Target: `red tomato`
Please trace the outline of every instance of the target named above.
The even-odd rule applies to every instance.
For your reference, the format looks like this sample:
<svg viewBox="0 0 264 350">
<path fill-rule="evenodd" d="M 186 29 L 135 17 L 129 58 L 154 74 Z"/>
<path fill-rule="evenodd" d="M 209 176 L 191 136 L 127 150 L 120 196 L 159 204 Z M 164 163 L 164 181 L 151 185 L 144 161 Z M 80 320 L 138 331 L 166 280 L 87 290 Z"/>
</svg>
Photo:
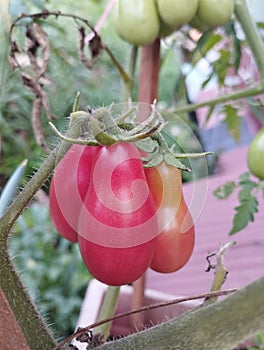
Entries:
<svg viewBox="0 0 264 350">
<path fill-rule="evenodd" d="M 79 145 L 73 145 L 58 164 L 55 169 L 50 188 L 49 199 L 50 215 L 53 223 L 58 232 L 65 238 L 73 242 L 78 242 L 77 225 L 80 209 L 88 187 L 91 170 L 91 163 L 93 158 L 93 154 L 97 151 L 97 147 L 87 147 Z"/>
<path fill-rule="evenodd" d="M 90 180 L 88 189 L 79 215 L 78 228 L 80 251 L 84 262 L 90 272 L 99 280 L 110 285 L 120 285 L 132 282 L 140 277 L 150 265 L 153 255 L 158 228 L 155 205 L 148 188 L 139 151 L 133 143 L 118 143 L 111 146 L 101 146 L 93 158 L 92 176 Z"/>
<path fill-rule="evenodd" d="M 145 172 L 149 187 L 156 205 L 160 233 L 158 237 L 154 254 L 150 267 L 156 271 L 164 273 L 175 272 L 185 265 L 189 259 L 193 251 L 195 236 L 194 226 L 192 218 L 184 199 L 182 189 L 181 171 L 176 168 L 165 163 L 161 163 L 159 166 L 152 168 L 146 168 Z"/>
</svg>

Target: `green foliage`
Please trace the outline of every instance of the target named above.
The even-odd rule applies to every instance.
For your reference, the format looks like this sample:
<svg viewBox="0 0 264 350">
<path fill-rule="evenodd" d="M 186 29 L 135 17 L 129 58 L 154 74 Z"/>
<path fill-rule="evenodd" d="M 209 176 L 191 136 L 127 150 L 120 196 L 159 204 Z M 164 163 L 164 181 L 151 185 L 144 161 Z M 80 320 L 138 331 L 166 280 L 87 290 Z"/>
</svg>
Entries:
<svg viewBox="0 0 264 350">
<path fill-rule="evenodd" d="M 259 204 L 257 196 L 258 192 L 263 192 L 264 187 L 263 182 L 257 182 L 251 179 L 249 173 L 244 173 L 239 176 L 238 182 L 229 181 L 218 187 L 214 192 L 215 196 L 220 199 L 226 199 L 233 193 L 235 189 L 238 189 L 238 197 L 239 205 L 234 208 L 236 212 L 233 219 L 233 224 L 232 228 L 228 234 L 231 235 L 240 231 L 247 226 L 249 222 L 253 222 L 255 218 L 255 215 L 258 211 L 258 206 Z"/>
<path fill-rule="evenodd" d="M 45 317 L 57 336 L 64 336 L 69 335 L 74 331 L 80 309 L 86 288 L 91 276 L 87 271 L 80 256 L 78 246 L 69 242 L 58 235 L 51 222 L 49 216 L 48 207 L 35 203 L 21 216 L 17 222 L 14 235 L 10 241 L 10 252 L 12 256 L 23 281 L 33 299 L 37 304 L 41 312 Z"/>
<path fill-rule="evenodd" d="M 220 199 L 224 199 L 230 196 L 236 187 L 236 186 L 235 182 L 231 181 L 228 181 L 219 187 L 214 191 L 214 195 L 218 198 Z"/>
<path fill-rule="evenodd" d="M 240 140 L 241 119 L 241 118 L 239 115 L 239 109 L 229 104 L 227 104 L 223 106 L 223 111 L 225 114 L 225 122 L 230 133 L 236 142 L 239 142 Z"/>
<path fill-rule="evenodd" d="M 107 55 L 103 54 L 98 63 L 93 70 L 89 70 L 83 66 L 79 59 L 77 46 L 78 32 L 76 23 L 71 19 L 60 18 L 56 19 L 50 18 L 43 22 L 43 28 L 49 36 L 51 49 L 51 58 L 48 66 L 47 83 L 44 88 L 49 97 L 52 111 L 56 118 L 55 123 L 60 130 L 65 129 L 65 119 L 69 114 L 77 91 L 81 91 L 80 107 L 85 109 L 87 105 L 94 106 L 111 104 L 113 102 L 120 102 L 122 98 L 120 77 L 118 72 Z M 1 189 L 17 164 L 26 158 L 30 159 L 28 169 L 39 165 L 39 160 L 44 154 L 41 148 L 37 145 L 32 131 L 31 110 L 34 97 L 30 90 L 24 86 L 20 78 L 20 69 L 12 71 L 8 59 L 9 45 L 8 34 L 3 24 L 0 20 L 0 41 L 1 45 L 0 60 L 0 126 L 2 142 L 0 165 L 0 189 Z M 107 1 L 84 2 L 86 1 L 75 2 L 71 1 L 59 4 L 40 0 L 32 2 L 18 0 L 10 2 L 11 21 L 21 12 L 28 13 L 39 12 L 45 7 L 51 10 L 59 10 L 83 16 L 95 24 L 102 12 Z M 113 35 L 109 19 L 102 31 L 103 39 L 118 58 L 121 64 L 126 64 L 127 46 Z M 46 115 L 42 112 L 42 130 L 48 144 L 52 143 L 54 137 L 49 127 Z M 21 25 L 14 33 L 13 40 L 17 40 L 18 45 L 24 50 L 24 36 L 25 28 Z"/>
</svg>

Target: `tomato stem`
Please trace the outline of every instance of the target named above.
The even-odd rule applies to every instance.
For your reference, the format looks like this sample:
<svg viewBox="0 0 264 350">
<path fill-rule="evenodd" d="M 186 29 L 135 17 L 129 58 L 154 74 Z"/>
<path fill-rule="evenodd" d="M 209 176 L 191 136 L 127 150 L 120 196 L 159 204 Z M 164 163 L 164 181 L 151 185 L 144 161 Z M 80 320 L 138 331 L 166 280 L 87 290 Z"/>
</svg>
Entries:
<svg viewBox="0 0 264 350">
<path fill-rule="evenodd" d="M 173 113 L 178 114 L 193 111 L 203 107 L 209 106 L 213 106 L 218 104 L 225 103 L 245 98 L 249 97 L 254 96 L 260 95 L 264 93 L 264 85 L 260 84 L 256 86 L 251 88 L 243 89 L 237 91 L 233 93 L 220 96 L 214 99 L 207 100 L 200 103 L 194 104 L 188 104 L 180 106 L 179 106 L 172 111 L 170 112 Z"/>
<path fill-rule="evenodd" d="M 261 38 L 255 22 L 250 13 L 245 0 L 235 0 L 235 13 L 236 17 L 240 23 L 246 37 L 248 45 L 251 49 L 256 62 L 262 83 L 264 83 L 264 46 L 263 42 Z"/>
<path fill-rule="evenodd" d="M 104 298 L 103 303 L 101 307 L 99 315 L 97 319 L 97 323 L 105 319 L 110 318 L 114 315 L 117 305 L 120 290 L 120 286 L 108 286 Z M 100 334 L 102 335 L 105 341 L 106 341 L 110 333 L 110 330 L 112 322 L 108 322 L 110 323 L 104 323 L 99 326 L 95 328 L 95 333 Z"/>
<path fill-rule="evenodd" d="M 123 80 L 124 82 L 124 98 L 123 98 L 125 102 L 132 100 L 132 96 L 134 84 L 135 75 L 136 65 L 138 54 L 138 47 L 136 46 L 132 46 L 129 59 L 128 68 L 128 75 L 130 76 L 130 80 Z"/>
</svg>

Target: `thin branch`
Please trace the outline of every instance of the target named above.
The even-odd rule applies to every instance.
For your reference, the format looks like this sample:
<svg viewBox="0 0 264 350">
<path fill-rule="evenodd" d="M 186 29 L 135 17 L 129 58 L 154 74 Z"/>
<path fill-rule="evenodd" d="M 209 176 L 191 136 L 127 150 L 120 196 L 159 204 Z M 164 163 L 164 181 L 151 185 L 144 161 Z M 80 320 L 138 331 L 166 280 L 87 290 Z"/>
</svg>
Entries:
<svg viewBox="0 0 264 350">
<path fill-rule="evenodd" d="M 80 328 L 74 333 L 56 346 L 53 350 L 58 350 L 78 336 L 84 334 L 92 329 L 102 325 L 102 324 L 110 322 L 130 315 L 140 313 L 144 311 L 147 311 L 163 307 L 180 303 L 188 301 L 202 299 L 215 296 L 224 296 L 236 292 L 236 289 L 230 289 L 226 290 L 214 292 L 204 293 L 193 296 L 178 298 L 168 301 L 166 301 L 146 306 L 118 314 L 110 318 L 96 322 L 84 328 Z"/>
<path fill-rule="evenodd" d="M 199 307 L 187 312 L 176 318 L 140 332 L 105 344 L 96 348 L 98 350 L 133 350 L 137 349 L 152 350 L 170 349 L 171 350 L 185 350 L 189 349 L 202 350 L 212 350 L 223 349 L 228 350 L 236 348 L 240 342 L 264 330 L 264 295 L 263 291 L 264 285 L 264 276 L 256 281 L 218 302 L 204 307 Z"/>
<path fill-rule="evenodd" d="M 233 93 L 217 97 L 217 98 L 204 101 L 199 103 L 193 104 L 188 104 L 181 106 L 179 106 L 171 111 L 172 113 L 179 114 L 193 111 L 203 107 L 208 107 L 223 103 L 225 103 L 242 99 L 249 97 L 260 95 L 264 93 L 264 84 L 260 83 L 260 84 L 256 86 L 251 88 L 243 89 L 237 91 Z"/>
</svg>

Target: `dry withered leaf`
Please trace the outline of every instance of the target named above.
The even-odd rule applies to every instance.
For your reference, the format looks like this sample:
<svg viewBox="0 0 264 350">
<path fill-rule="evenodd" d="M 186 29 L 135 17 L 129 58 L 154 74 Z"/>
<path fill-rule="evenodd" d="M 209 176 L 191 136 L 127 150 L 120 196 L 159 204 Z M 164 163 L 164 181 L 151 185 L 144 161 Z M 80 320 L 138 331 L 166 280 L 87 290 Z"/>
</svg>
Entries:
<svg viewBox="0 0 264 350">
<path fill-rule="evenodd" d="M 93 64 L 92 63 L 90 60 L 88 60 L 86 56 L 84 51 L 85 45 L 85 30 L 83 27 L 79 27 L 78 30 L 79 35 L 78 38 L 78 54 L 81 61 L 86 68 L 91 69 Z"/>
<path fill-rule="evenodd" d="M 45 140 L 42 129 L 41 122 L 42 102 L 40 97 L 38 97 L 33 101 L 32 108 L 32 126 L 36 141 L 39 146 L 46 150 L 47 150 L 47 146 Z"/>
<path fill-rule="evenodd" d="M 47 115 L 50 120 L 54 119 L 55 117 L 52 112 L 50 106 L 48 95 L 44 90 L 41 84 L 28 74 L 23 72 L 20 73 L 24 85 L 30 88 L 36 97 L 36 98 L 40 98 L 41 100 L 42 105 L 45 110 Z"/>
<path fill-rule="evenodd" d="M 42 50 L 42 56 L 41 67 L 38 76 L 41 77 L 46 71 L 48 66 L 50 55 L 50 50 L 49 39 L 47 34 L 38 23 L 35 22 L 33 26 L 34 28 L 34 30 L 35 36 Z"/>
<path fill-rule="evenodd" d="M 48 37 L 46 33 L 39 24 L 35 22 L 33 25 L 33 27 L 28 25 L 26 32 L 26 51 L 30 61 L 32 67 L 38 78 L 44 75 L 47 69 L 49 61 L 50 55 L 50 50 L 49 41 Z M 41 57 L 38 53 L 39 49 L 41 49 Z"/>
<path fill-rule="evenodd" d="M 89 42 L 89 47 L 91 54 L 92 60 L 93 62 L 97 61 L 97 60 L 100 56 L 104 48 L 102 41 L 100 36 L 96 34 L 92 38 Z"/>
</svg>

